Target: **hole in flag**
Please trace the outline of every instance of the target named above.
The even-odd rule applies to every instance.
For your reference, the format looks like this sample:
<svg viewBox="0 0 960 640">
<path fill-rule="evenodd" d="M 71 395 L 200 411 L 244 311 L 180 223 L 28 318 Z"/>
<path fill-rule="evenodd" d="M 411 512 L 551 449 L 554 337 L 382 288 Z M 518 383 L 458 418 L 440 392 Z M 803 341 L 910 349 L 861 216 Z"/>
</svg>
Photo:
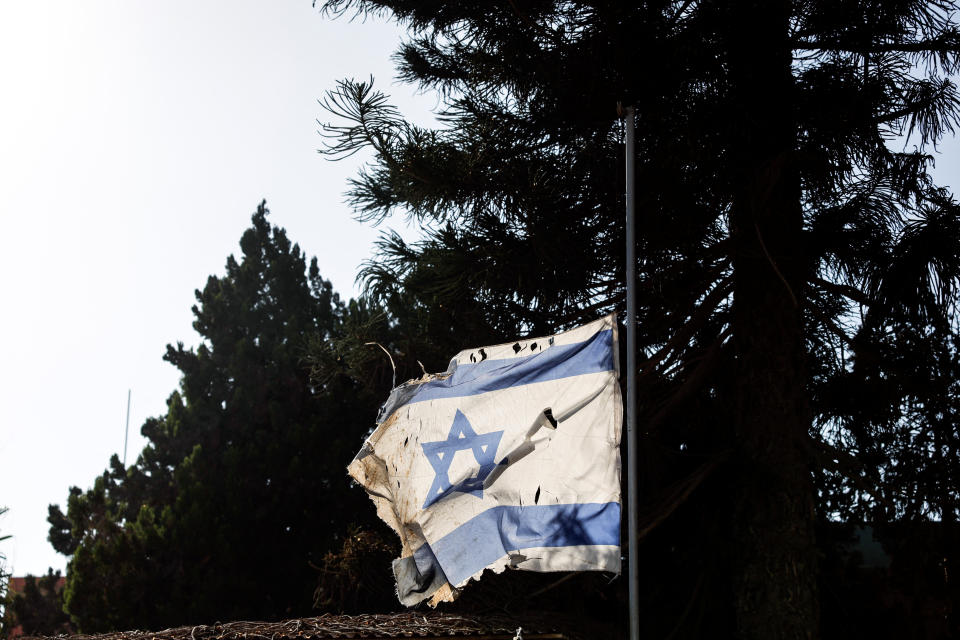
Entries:
<svg viewBox="0 0 960 640">
<path fill-rule="evenodd" d="M 559 422 L 555 418 L 552 413 L 552 408 L 548 407 L 543 410 L 543 413 L 547 420 L 549 421 L 553 428 L 557 428 Z"/>
</svg>

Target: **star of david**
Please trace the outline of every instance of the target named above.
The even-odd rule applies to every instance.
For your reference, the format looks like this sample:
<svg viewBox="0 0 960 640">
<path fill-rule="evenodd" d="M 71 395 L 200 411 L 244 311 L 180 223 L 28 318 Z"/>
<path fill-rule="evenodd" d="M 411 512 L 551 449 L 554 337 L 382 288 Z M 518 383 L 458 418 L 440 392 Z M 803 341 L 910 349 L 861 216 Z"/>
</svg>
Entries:
<svg viewBox="0 0 960 640">
<path fill-rule="evenodd" d="M 477 434 L 464 414 L 457 409 L 449 434 L 445 440 L 421 443 L 424 452 L 434 470 L 435 475 L 424 504 L 424 508 L 454 491 L 468 493 L 482 498 L 484 481 L 496 466 L 494 459 L 503 431 L 497 431 L 484 434 Z M 448 473 L 456 451 L 471 451 L 479 468 L 475 476 L 470 477 L 455 485 L 450 482 Z"/>
</svg>

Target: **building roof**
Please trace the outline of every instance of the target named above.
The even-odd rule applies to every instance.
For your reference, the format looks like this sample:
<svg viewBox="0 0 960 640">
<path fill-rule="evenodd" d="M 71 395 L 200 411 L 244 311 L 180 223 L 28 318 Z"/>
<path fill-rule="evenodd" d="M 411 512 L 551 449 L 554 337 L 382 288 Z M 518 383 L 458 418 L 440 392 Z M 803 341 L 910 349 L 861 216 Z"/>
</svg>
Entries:
<svg viewBox="0 0 960 640">
<path fill-rule="evenodd" d="M 91 635 L 57 636 L 68 640 L 309 640 L 349 638 L 411 638 L 468 640 L 472 639 L 499 640 L 569 639 L 574 640 L 587 637 L 582 629 L 577 629 L 577 622 L 556 615 L 520 616 L 515 617 L 500 614 L 487 616 L 443 614 L 431 611 L 388 614 L 336 615 L 326 614 L 320 617 L 296 619 L 279 622 L 235 622 L 222 624 L 187 626 L 157 631 L 130 631 Z"/>
<path fill-rule="evenodd" d="M 24 593 L 27 577 L 13 577 L 11 576 L 8 581 L 8 589 L 9 593 Z M 55 590 L 60 591 L 65 585 L 65 576 L 59 576 L 55 584 Z M 32 576 L 38 584 L 44 576 Z"/>
</svg>

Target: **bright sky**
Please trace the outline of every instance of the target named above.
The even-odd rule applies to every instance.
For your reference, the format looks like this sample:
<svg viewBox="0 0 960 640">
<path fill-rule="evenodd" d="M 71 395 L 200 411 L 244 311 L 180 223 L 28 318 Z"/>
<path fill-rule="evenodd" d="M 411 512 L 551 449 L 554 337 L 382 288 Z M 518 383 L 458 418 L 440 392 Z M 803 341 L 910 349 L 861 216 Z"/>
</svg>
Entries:
<svg viewBox="0 0 960 640">
<path fill-rule="evenodd" d="M 46 505 L 65 502 L 69 485 L 89 487 L 114 453 L 122 453 L 127 390 L 132 388 L 129 457 L 132 461 L 144 444 L 138 429 L 146 417 L 164 413 L 166 396 L 178 385 L 177 370 L 160 359 L 168 342 L 196 343 L 190 308 L 209 274 L 220 274 L 261 198 L 267 198 L 274 223 L 284 226 L 341 293 L 354 293 L 353 278 L 378 232 L 354 221 L 342 202 L 346 179 L 355 172 L 358 160 L 331 164 L 318 156 L 317 118 L 325 117 L 316 100 L 340 78 L 374 75 L 406 113 L 425 120 L 436 100 L 392 83 L 390 56 L 401 36 L 397 27 L 377 22 L 326 21 L 306 0 L 88 0 L 0 0 L 0 266 L 5 288 L 0 324 L 0 505 L 11 509 L 0 521 L 0 533 L 15 536 L 0 546 L 17 576 L 66 566 L 46 541 Z M 937 169 L 941 181 L 954 184 L 960 172 L 960 145 L 951 140 Z"/>
<path fill-rule="evenodd" d="M 69 486 L 89 487 L 115 452 L 122 455 L 127 389 L 133 389 L 128 460 L 134 460 L 144 443 L 138 431 L 145 418 L 165 412 L 165 400 L 178 383 L 178 370 L 161 360 L 167 342 L 198 343 L 191 326 L 195 289 L 203 286 L 209 274 L 222 274 L 227 255 L 239 252 L 238 241 L 258 203 L 266 197 L 273 222 L 283 226 L 340 292 L 351 295 L 357 266 L 367 257 L 378 231 L 353 221 L 341 195 L 359 160 L 331 163 L 318 156 L 317 118 L 326 118 L 316 100 L 340 78 L 373 76 L 405 111 L 426 119 L 436 100 L 394 83 L 390 58 L 401 32 L 392 24 L 325 20 L 308 0 L 89 0 L 0 0 L 0 271 L 5 282 L 0 327 L 0 504 L 10 509 L 0 520 L 0 533 L 15 536 L 0 546 L 17 576 L 66 566 L 47 542 L 46 505 L 65 502 Z"/>
</svg>

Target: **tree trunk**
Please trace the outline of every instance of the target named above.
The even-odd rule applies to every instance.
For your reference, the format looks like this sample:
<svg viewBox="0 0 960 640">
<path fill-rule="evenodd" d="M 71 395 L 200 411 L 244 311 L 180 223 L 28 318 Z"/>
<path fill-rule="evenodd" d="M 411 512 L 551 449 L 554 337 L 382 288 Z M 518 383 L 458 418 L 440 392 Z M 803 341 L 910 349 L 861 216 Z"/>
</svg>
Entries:
<svg viewBox="0 0 960 640">
<path fill-rule="evenodd" d="M 803 248 L 800 182 L 793 158 L 798 139 L 794 117 L 792 59 L 788 35 L 790 3 L 777 0 L 748 0 L 732 4 L 724 19 L 729 59 L 732 148 L 731 166 L 736 167 L 731 224 L 734 253 L 734 346 L 737 354 L 735 428 L 737 495 L 733 496 L 734 569 L 733 584 L 738 631 L 741 638 L 770 640 L 816 638 L 819 624 L 814 536 L 813 484 L 803 444 L 812 419 L 807 393 L 802 312 L 806 266 Z"/>
</svg>

